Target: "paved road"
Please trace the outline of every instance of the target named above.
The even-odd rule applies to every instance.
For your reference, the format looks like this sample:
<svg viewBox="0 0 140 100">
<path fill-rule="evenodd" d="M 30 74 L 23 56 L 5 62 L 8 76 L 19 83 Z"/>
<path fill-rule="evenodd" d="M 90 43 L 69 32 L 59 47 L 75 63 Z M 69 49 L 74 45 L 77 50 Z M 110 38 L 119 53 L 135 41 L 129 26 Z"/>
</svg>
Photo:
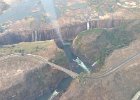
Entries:
<svg viewBox="0 0 140 100">
<path fill-rule="evenodd" d="M 136 59 L 136 58 L 140 56 L 140 52 L 137 53 L 130 57 L 124 60 L 124 61 L 117 65 L 115 65 L 111 67 L 113 69 L 108 70 L 108 71 L 103 73 L 100 75 L 99 75 L 92 77 L 85 77 L 85 78 L 98 79 L 105 77 L 111 74 L 116 71 L 122 67 L 124 67 L 124 65 L 131 61 Z"/>
<path fill-rule="evenodd" d="M 107 76 L 111 74 L 116 71 L 122 67 L 124 67 L 124 65 L 131 61 L 136 59 L 136 58 L 140 56 L 140 52 L 139 52 L 135 54 L 122 62 L 120 64 L 116 65 L 115 65 L 111 67 L 113 69 L 108 70 L 108 71 L 96 76 L 92 77 L 84 77 L 84 78 L 99 79 Z M 67 69 L 57 65 L 50 62 L 46 59 L 40 56 L 36 55 L 28 54 L 24 54 L 31 57 L 34 57 L 38 59 L 42 60 L 46 63 L 55 68 L 66 73 L 72 77 L 74 78 L 78 77 L 78 74 Z M 0 58 L 0 61 L 6 59 L 10 58 L 11 57 L 22 56 L 22 54 L 18 53 L 14 54 L 13 54 L 5 56 Z"/>
</svg>

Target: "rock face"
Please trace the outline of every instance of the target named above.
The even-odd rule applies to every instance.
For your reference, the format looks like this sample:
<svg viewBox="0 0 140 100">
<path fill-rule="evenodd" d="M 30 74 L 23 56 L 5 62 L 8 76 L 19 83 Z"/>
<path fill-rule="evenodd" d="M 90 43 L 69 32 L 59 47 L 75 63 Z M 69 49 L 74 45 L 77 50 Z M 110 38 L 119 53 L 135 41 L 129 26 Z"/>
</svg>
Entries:
<svg viewBox="0 0 140 100">
<path fill-rule="evenodd" d="M 0 100 L 34 100 L 40 95 L 44 93 L 44 92 L 49 94 L 56 86 L 59 81 L 64 77 L 65 77 L 64 74 L 60 73 L 56 70 L 52 70 L 49 66 L 43 64 L 43 62 L 39 61 L 36 59 L 30 58 L 26 58 L 28 57 L 24 56 L 20 58 L 16 57 L 12 58 L 9 58 L 9 60 L 2 61 L 0 65 L 1 70 L 0 73 L 0 80 L 2 80 L 0 84 Z M 124 69 L 120 70 L 120 72 L 117 72 L 102 79 L 94 80 L 87 78 L 81 80 L 82 83 L 77 83 L 78 81 L 73 82 L 70 88 L 60 99 L 61 100 L 78 100 L 77 98 L 79 98 L 79 100 L 93 100 L 93 99 L 98 100 L 129 100 L 133 94 L 132 94 L 139 86 L 139 77 L 138 79 L 140 69 L 136 67 L 140 64 L 133 64 L 137 66 L 133 69 L 132 67 L 133 72 L 124 68 Z M 16 43 L 23 41 L 27 41 L 46 40 L 48 35 L 47 39 L 58 38 L 57 35 L 51 35 L 55 33 L 55 30 L 51 30 L 47 31 L 41 31 L 44 32 L 42 35 L 40 31 L 25 31 L 21 34 L 17 32 L 13 32 L 12 35 L 8 35 L 11 34 L 10 32 L 0 36 L 0 42 L 3 46 L 3 44 Z M 81 28 L 81 26 L 75 27 L 77 26 L 71 26 L 70 30 L 66 31 L 67 28 L 64 28 L 62 33 L 64 38 L 73 38 L 76 34 L 82 30 L 86 30 L 83 28 L 86 28 L 86 24 L 83 24 Z M 94 35 L 91 34 L 85 38 L 90 41 L 85 41 L 85 43 L 90 44 L 90 42 L 94 42 L 96 39 L 100 34 Z M 127 91 L 131 90 L 133 88 L 133 90 L 130 94 Z M 47 32 L 52 32 L 48 37 L 49 33 L 46 35 Z M 128 96 L 124 97 L 123 95 L 126 95 L 129 94 Z M 133 80 L 129 80 L 129 77 L 133 78 L 131 79 Z M 107 61 L 106 60 L 106 65 L 109 61 L 111 60 Z M 68 31 L 67 35 L 64 33 Z M 71 33 L 75 33 L 72 36 Z M 132 86 L 134 83 L 135 87 Z M 125 83 L 131 83 L 129 84 L 125 85 L 127 84 Z M 115 57 L 111 57 L 109 58 L 113 58 Z M 112 91 L 116 91 L 115 93 Z M 91 77 L 94 76 L 93 74 Z M 105 28 L 107 27 L 102 27 Z M 84 49 L 86 48 L 81 48 Z M 54 54 L 56 53 L 55 51 Z M 113 98 L 116 97 L 115 99 Z"/>
<path fill-rule="evenodd" d="M 117 49 L 128 46 L 129 44 L 137 38 L 139 38 L 139 32 L 140 34 L 139 28 L 139 24 L 134 21 L 135 22 L 131 21 L 133 22 L 130 22 L 124 26 L 115 27 L 111 29 L 94 29 L 83 32 L 82 32 L 79 34 L 77 36 L 74 40 L 73 42 L 73 46 L 75 53 L 76 54 L 85 62 L 90 66 L 94 64 L 93 63 L 97 61 L 98 62 L 94 68 L 92 69 L 100 70 L 102 65 L 104 64 L 106 58 L 116 49 Z M 132 28 L 127 28 L 130 27 Z"/>
<path fill-rule="evenodd" d="M 135 94 L 139 91 L 140 85 L 140 77 L 139 79 L 140 72 L 139 74 L 140 68 L 140 56 L 138 56 L 138 57 L 114 71 L 112 72 L 114 73 L 109 73 L 107 76 L 95 79 L 95 77 L 102 74 L 104 72 L 97 73 L 97 74 L 95 73 L 90 76 L 90 78 L 82 78 L 81 81 L 74 81 L 69 88 L 66 93 L 64 93 L 60 99 L 61 100 L 131 100 Z M 120 59 L 122 61 L 127 58 L 135 54 L 140 51 L 140 46 L 139 48 L 140 42 L 140 40 L 135 40 L 137 41 L 132 42 L 129 46 L 121 49 L 116 50 L 109 56 L 104 65 L 106 66 L 110 66 L 117 65 L 120 63 Z M 115 69 L 115 66 L 114 67 Z"/>
<path fill-rule="evenodd" d="M 43 93 L 51 93 L 51 92 L 64 77 L 65 76 L 63 73 L 56 70 L 53 70 L 50 66 L 46 65 L 41 61 L 38 61 L 38 59 L 29 58 L 29 57 L 24 56 L 22 57 L 12 57 L 7 59 L 2 62 L 1 61 L 0 70 L 1 68 L 0 75 L 1 75 L 0 78 L 0 100 L 35 100 L 39 95 L 43 95 Z"/>
<path fill-rule="evenodd" d="M 0 44 L 2 45 L 6 44 L 10 44 L 22 42 L 28 42 L 37 41 L 41 41 L 53 39 L 58 39 L 58 34 L 61 34 L 59 33 L 57 33 L 55 29 L 47 30 L 26 30 L 26 29 L 21 31 L 20 29 L 18 32 L 18 29 L 13 30 L 12 28 L 12 31 L 9 31 L 4 33 L 0 35 Z M 64 26 L 60 28 L 62 37 L 64 41 L 65 40 L 73 40 L 79 32 L 81 32 L 85 30 L 87 30 L 86 23 L 82 23 L 80 24 Z M 98 21 L 91 21 L 90 24 L 90 29 L 97 28 L 111 28 L 117 26 L 119 26 L 122 21 L 123 20 L 98 20 L 100 21 L 96 20 Z"/>
</svg>

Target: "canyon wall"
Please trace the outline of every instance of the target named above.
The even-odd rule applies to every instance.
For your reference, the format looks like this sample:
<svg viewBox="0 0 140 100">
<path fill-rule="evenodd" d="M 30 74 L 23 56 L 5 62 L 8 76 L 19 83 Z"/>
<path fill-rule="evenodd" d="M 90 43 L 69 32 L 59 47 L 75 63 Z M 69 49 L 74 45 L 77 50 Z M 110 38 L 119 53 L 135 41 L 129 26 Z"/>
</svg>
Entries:
<svg viewBox="0 0 140 100">
<path fill-rule="evenodd" d="M 0 45 L 15 44 L 15 43 L 24 42 L 25 42 L 42 41 L 54 39 L 58 39 L 58 37 L 57 33 L 55 29 L 52 29 L 48 30 L 29 30 L 15 31 L 17 30 L 13 31 L 8 31 L 2 34 L 2 36 L 0 33 Z M 75 38 L 77 34 L 83 31 L 87 30 L 87 23 L 85 22 L 83 23 L 81 23 L 73 25 L 68 25 L 60 27 L 61 33 L 63 40 L 73 40 L 73 38 Z M 99 28 L 112 28 L 120 25 L 120 24 L 124 21 L 120 19 L 114 20 L 98 20 L 90 21 L 89 24 L 90 29 Z"/>
<path fill-rule="evenodd" d="M 50 66 L 41 61 L 37 61 L 39 60 L 31 57 L 25 55 L 21 57 L 13 57 L 0 62 L 0 75 L 1 73 L 0 80 L 0 100 L 35 100 L 40 96 L 47 93 L 48 95 L 48 97 L 51 93 L 57 86 L 67 75 L 64 73 L 63 73 L 60 71 L 52 69 Z"/>
</svg>

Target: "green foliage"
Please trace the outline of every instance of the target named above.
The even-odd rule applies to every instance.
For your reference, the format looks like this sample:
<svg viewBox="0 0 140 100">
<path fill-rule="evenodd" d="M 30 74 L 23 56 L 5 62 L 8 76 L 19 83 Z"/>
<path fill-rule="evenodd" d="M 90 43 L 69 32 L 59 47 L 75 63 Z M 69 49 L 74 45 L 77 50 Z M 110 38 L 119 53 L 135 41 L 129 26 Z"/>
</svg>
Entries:
<svg viewBox="0 0 140 100">
<path fill-rule="evenodd" d="M 132 34 L 128 32 L 123 29 L 124 30 L 119 29 L 115 29 L 111 31 L 103 31 L 103 32 L 97 39 L 95 43 L 93 43 L 94 46 L 98 48 L 99 55 L 97 55 L 101 65 L 103 64 L 106 57 L 116 49 L 118 49 L 129 45 L 129 44 L 134 38 Z"/>
<path fill-rule="evenodd" d="M 56 53 L 56 54 L 55 58 L 51 59 L 51 63 L 52 62 L 56 64 L 61 66 L 68 65 L 68 60 L 65 55 L 64 52 L 60 52 Z"/>
<path fill-rule="evenodd" d="M 81 36 L 89 34 L 94 34 L 103 32 L 104 29 L 96 28 L 98 29 L 92 29 L 85 31 L 84 31 L 78 34 Z"/>
<path fill-rule="evenodd" d="M 83 37 L 89 34 L 95 34 L 102 33 L 104 29 L 98 29 L 100 28 L 96 29 L 93 29 L 85 31 L 84 31 L 80 33 L 79 34 L 75 42 L 77 43 L 75 43 L 78 48 L 81 49 L 82 49 L 82 42 L 81 41 L 82 37 Z"/>
<path fill-rule="evenodd" d="M 87 81 L 85 77 L 89 76 L 88 75 L 87 73 L 81 72 L 77 78 L 79 83 L 82 87 L 85 86 L 85 85 Z"/>
<path fill-rule="evenodd" d="M 32 43 L 25 42 L 13 45 L 7 45 L 0 48 L 0 52 L 3 53 L 9 54 L 14 53 L 32 53 L 42 51 L 44 50 L 48 50 L 47 46 L 48 47 L 47 45 L 51 44 L 51 42 L 45 41 L 43 42 L 30 42 Z"/>
<path fill-rule="evenodd" d="M 109 30 L 102 29 L 102 30 L 100 29 L 90 30 L 83 32 L 78 35 L 78 37 L 75 42 L 75 47 L 76 45 L 78 55 L 84 58 L 86 58 L 85 61 L 86 62 L 90 65 L 94 63 L 96 61 L 98 61 L 98 64 L 97 65 L 99 69 L 103 65 L 105 60 L 107 56 L 111 54 L 115 49 L 118 49 L 129 45 L 131 41 L 133 41 L 135 39 L 132 33 L 128 31 L 125 30 L 127 29 L 123 26 L 121 27 L 119 27 L 115 29 Z M 82 43 L 85 41 L 80 41 L 85 39 L 83 38 L 90 34 L 94 34 L 96 33 L 100 33 L 96 39 L 97 40 L 89 40 L 92 42 Z M 86 49 L 83 49 L 84 48 Z"/>
</svg>

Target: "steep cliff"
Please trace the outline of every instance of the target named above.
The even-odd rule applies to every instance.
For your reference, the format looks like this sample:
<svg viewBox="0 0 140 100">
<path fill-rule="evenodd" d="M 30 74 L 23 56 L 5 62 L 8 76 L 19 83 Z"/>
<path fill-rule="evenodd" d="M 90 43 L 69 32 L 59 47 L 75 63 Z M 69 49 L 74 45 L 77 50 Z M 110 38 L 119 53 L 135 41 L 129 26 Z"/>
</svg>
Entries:
<svg viewBox="0 0 140 100">
<path fill-rule="evenodd" d="M 24 52 L 25 53 L 29 53 L 42 56 L 43 57 L 54 62 L 54 63 L 59 61 L 57 60 L 61 60 L 65 59 L 65 63 L 61 63 L 61 66 L 66 67 L 67 65 L 65 56 L 62 56 L 64 53 L 55 45 L 54 41 L 41 41 L 43 42 L 23 43 L 12 45 L 7 45 L 0 48 L 1 54 L 2 57 L 12 53 L 22 53 L 23 55 L 18 57 L 19 56 L 16 56 L 10 57 L 4 60 L 3 61 L 1 57 L 0 64 L 0 89 L 0 100 L 35 100 L 40 96 L 47 93 L 49 97 L 49 94 L 50 96 L 52 92 L 57 86 L 62 79 L 67 77 L 67 75 L 66 74 L 55 69 L 46 64 L 42 61 L 38 59 L 24 55 Z M 59 55 L 61 53 L 61 58 L 60 55 Z"/>
<path fill-rule="evenodd" d="M 14 29 L 12 28 L 5 32 L 0 34 L 0 45 L 12 44 L 21 42 L 25 42 L 40 41 L 48 40 L 53 39 L 58 39 L 59 34 L 61 34 L 64 41 L 65 40 L 73 40 L 76 36 L 79 33 L 83 31 L 87 30 L 87 23 L 81 23 L 73 25 L 68 25 L 61 27 L 60 26 L 61 33 L 56 33 L 58 32 L 54 29 L 47 30 L 45 29 L 40 30 L 39 28 L 39 30 L 25 29 L 27 28 L 23 29 L 23 27 L 20 31 L 18 28 L 18 26 L 15 28 Z M 119 26 L 122 21 L 122 20 L 117 19 L 119 20 L 99 20 L 91 21 L 90 24 L 90 29 L 99 28 L 110 28 L 114 27 Z"/>
<path fill-rule="evenodd" d="M 139 32 L 140 34 L 139 25 L 139 20 L 134 20 L 136 21 L 131 21 L 126 23 L 122 23 L 122 25 L 115 27 L 111 29 L 101 29 L 103 28 L 94 29 L 86 31 L 79 33 L 79 35 L 74 39 L 73 43 L 73 47 L 75 51 L 75 55 L 76 54 L 85 62 L 90 66 L 95 62 L 99 62 L 91 69 L 96 70 L 100 70 L 101 66 L 103 65 L 106 58 L 116 49 L 117 49 L 128 46 L 129 44 L 137 38 L 139 38 Z"/>
<path fill-rule="evenodd" d="M 139 79 L 140 72 L 139 74 L 140 68 L 140 56 L 138 56 L 134 59 L 133 60 L 130 58 L 137 54 L 140 50 L 140 46 L 139 48 L 140 42 L 140 37 L 139 24 L 135 22 L 132 23 L 127 26 L 131 27 L 131 29 L 127 28 L 133 36 L 136 36 L 134 40 L 129 43 L 130 44 L 122 48 L 114 48 L 118 50 L 113 50 L 111 54 L 110 53 L 104 62 L 104 63 L 101 70 L 95 73 L 93 73 L 90 75 L 81 75 L 77 80 L 73 81 L 68 90 L 61 96 L 60 100 L 131 100 L 135 94 L 139 91 L 140 87 L 140 77 Z M 94 48 L 90 49 L 91 48 L 87 49 L 86 50 L 86 54 L 91 52 L 90 56 L 91 55 L 95 55 L 96 53 L 91 54 Z M 83 45 L 81 46 L 85 46 L 78 50 L 81 52 L 85 51 L 84 50 L 84 47 L 88 45 Z M 122 64 L 126 59 L 130 59 L 128 63 Z M 84 37 L 86 38 L 88 36 L 84 36 L 83 39 Z M 93 38 L 95 44 L 95 37 L 94 39 Z M 129 37 L 125 37 L 125 38 L 129 38 L 130 36 Z M 115 34 L 119 33 L 117 32 L 118 33 L 113 33 Z M 123 39 L 122 39 L 120 40 L 125 40 Z M 120 43 L 123 44 L 123 42 Z M 109 47 L 111 45 L 110 43 Z M 101 34 L 100 32 L 100 34 L 99 37 Z M 98 77 L 101 76 L 100 78 Z"/>
</svg>

